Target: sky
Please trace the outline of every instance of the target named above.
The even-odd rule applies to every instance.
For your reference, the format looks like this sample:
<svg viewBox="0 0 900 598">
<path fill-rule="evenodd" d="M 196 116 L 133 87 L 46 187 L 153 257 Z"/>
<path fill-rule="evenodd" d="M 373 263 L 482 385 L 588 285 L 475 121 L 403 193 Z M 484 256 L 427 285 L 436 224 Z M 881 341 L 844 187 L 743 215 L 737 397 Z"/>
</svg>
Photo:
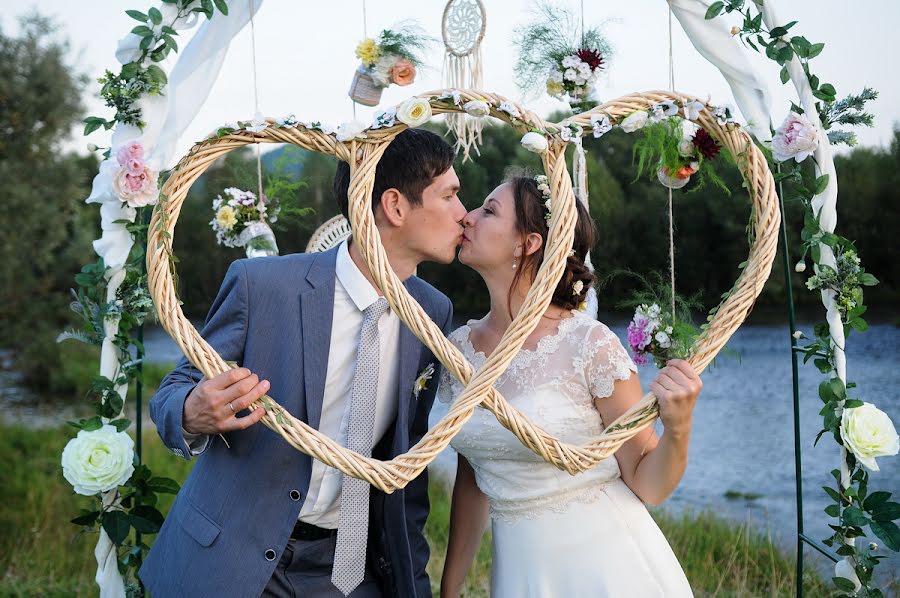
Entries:
<svg viewBox="0 0 900 598">
<path fill-rule="evenodd" d="M 310 2 L 295 0 L 265 0 L 255 19 L 258 86 L 261 112 L 268 116 L 296 115 L 301 120 L 336 123 L 353 120 L 353 104 L 346 94 L 357 62 L 353 52 L 365 29 L 369 36 L 404 19 L 414 19 L 431 35 L 439 40 L 444 0 L 365 0 L 365 25 L 362 0 L 334 0 Z M 898 34 L 900 3 L 893 0 L 856 0 L 851 7 L 836 0 L 779 0 L 776 11 L 782 21 L 799 21 L 791 32 L 825 44 L 823 53 L 813 61 L 812 71 L 837 88 L 839 98 L 869 85 L 881 94 L 869 107 L 876 118 L 875 128 L 856 130 L 861 145 L 885 147 L 891 142 L 894 124 L 900 124 L 900 81 L 889 44 Z M 598 85 L 598 97 L 608 101 L 633 92 L 668 88 L 668 12 L 665 0 L 590 1 L 583 2 L 586 26 L 600 25 L 615 50 L 606 73 Z M 71 44 L 73 66 L 92 77 L 84 99 L 91 115 L 112 116 L 98 98 L 99 86 L 93 82 L 107 68 L 118 67 L 114 54 L 117 42 L 137 23 L 124 14 L 126 9 L 146 10 L 155 4 L 143 0 L 74 2 L 70 0 L 0 0 L 0 26 L 6 35 L 18 32 L 17 16 L 33 10 L 54 18 Z M 529 21 L 534 0 L 485 0 L 487 27 L 483 45 L 485 90 L 513 98 L 543 117 L 565 106 L 545 94 L 536 98 L 525 97 L 515 83 L 512 67 L 516 61 L 515 28 Z M 179 143 L 179 156 L 218 125 L 235 120 L 249 120 L 254 114 L 251 35 L 249 26 L 234 39 L 220 76 L 203 108 Z M 676 90 L 711 99 L 713 104 L 734 104 L 731 93 L 718 71 L 695 51 L 673 18 L 673 55 Z M 393 86 L 384 91 L 382 105 L 394 105 L 415 94 L 442 88 L 443 47 L 435 43 L 413 86 Z M 772 112 L 777 126 L 796 97 L 791 86 L 780 84 L 777 64 L 747 51 L 773 96 Z M 66 146 L 85 153 L 87 142 L 108 146 L 110 134 L 100 131 L 85 139 L 78 132 Z M 357 119 L 369 123 L 375 110 L 357 105 Z M 581 3 L 576 0 L 557 0 L 553 3 L 580 13 Z M 179 36 L 179 47 L 184 47 L 189 31 Z"/>
</svg>

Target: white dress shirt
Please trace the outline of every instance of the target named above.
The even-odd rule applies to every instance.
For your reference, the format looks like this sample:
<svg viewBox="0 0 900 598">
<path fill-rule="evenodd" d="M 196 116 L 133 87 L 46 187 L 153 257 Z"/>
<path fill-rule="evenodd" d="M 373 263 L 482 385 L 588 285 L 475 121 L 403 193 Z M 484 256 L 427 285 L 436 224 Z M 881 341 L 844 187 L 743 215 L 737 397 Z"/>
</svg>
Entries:
<svg viewBox="0 0 900 598">
<path fill-rule="evenodd" d="M 335 296 L 330 345 L 319 431 L 346 447 L 350 412 L 352 384 L 356 367 L 357 349 L 363 321 L 363 311 L 381 296 L 359 270 L 350 256 L 347 240 L 340 245 L 336 258 Z M 380 355 L 373 440 L 374 445 L 379 442 L 396 417 L 398 394 L 400 318 L 389 309 L 381 318 L 378 325 L 379 333 Z M 339 519 L 342 472 L 314 459 L 307 496 L 299 516 L 302 521 L 325 528 L 337 529 Z"/>
</svg>

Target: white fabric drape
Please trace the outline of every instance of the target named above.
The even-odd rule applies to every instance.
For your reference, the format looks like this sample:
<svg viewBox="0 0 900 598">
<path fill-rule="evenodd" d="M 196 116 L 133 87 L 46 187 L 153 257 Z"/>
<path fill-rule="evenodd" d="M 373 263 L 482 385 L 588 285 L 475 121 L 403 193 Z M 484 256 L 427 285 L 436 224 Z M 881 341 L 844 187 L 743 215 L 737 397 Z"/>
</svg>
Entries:
<svg viewBox="0 0 900 598">
<path fill-rule="evenodd" d="M 118 169 L 115 155 L 117 150 L 129 141 L 139 141 L 144 148 L 147 166 L 157 171 L 172 167 L 176 145 L 207 99 L 221 69 L 231 41 L 262 5 L 262 0 L 231 0 L 227 17 L 217 11 L 209 21 L 205 19 L 197 32 L 181 53 L 168 78 L 168 83 L 160 96 L 146 96 L 139 101 L 145 126 L 143 130 L 131 125 L 117 125 L 113 132 L 110 157 L 102 162 L 86 203 L 100 203 L 102 235 L 92 243 L 94 250 L 107 267 L 107 302 L 115 301 L 117 291 L 125 276 L 124 266 L 134 243 L 123 221 L 134 222 L 136 210 L 123 204 L 113 188 L 113 179 Z M 102 529 L 94 553 L 99 566 L 95 578 L 102 598 L 125 598 L 124 581 L 119 573 L 116 547 Z M 120 367 L 118 351 L 112 341 L 118 329 L 119 318 L 109 318 L 104 322 L 105 336 L 101 348 L 100 374 L 114 381 Z M 162 25 L 167 25 L 176 30 L 189 30 L 198 23 L 197 12 L 179 19 L 177 8 L 164 2 L 157 7 L 163 15 Z M 117 44 L 116 57 L 122 65 L 138 59 L 140 38 L 130 32 Z M 104 505 L 116 499 L 118 492 L 114 490 L 103 495 Z M 124 401 L 127 384 L 116 389 Z"/>
<path fill-rule="evenodd" d="M 708 20 L 704 17 L 710 4 L 704 0 L 668 0 L 672 11 L 693 45 L 702 56 L 720 71 L 731 89 L 736 103 L 746 122 L 746 128 L 761 141 L 769 141 L 771 137 L 770 99 L 768 89 L 755 72 L 739 40 L 731 34 L 724 21 L 719 18 Z"/>
</svg>

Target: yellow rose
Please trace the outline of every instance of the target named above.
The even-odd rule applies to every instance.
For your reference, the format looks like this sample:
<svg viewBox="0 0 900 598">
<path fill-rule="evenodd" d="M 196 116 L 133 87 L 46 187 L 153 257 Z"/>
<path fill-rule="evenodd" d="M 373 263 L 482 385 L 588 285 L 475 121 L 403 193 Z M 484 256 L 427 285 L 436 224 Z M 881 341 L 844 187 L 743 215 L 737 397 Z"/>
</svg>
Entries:
<svg viewBox="0 0 900 598">
<path fill-rule="evenodd" d="M 358 44 L 356 51 L 356 55 L 364 65 L 371 66 L 375 64 L 380 56 L 380 50 L 373 38 L 367 38 Z"/>
<path fill-rule="evenodd" d="M 231 206 L 226 206 L 221 207 L 216 214 L 216 221 L 220 228 L 226 231 L 230 231 L 237 222 L 235 211 Z"/>
</svg>

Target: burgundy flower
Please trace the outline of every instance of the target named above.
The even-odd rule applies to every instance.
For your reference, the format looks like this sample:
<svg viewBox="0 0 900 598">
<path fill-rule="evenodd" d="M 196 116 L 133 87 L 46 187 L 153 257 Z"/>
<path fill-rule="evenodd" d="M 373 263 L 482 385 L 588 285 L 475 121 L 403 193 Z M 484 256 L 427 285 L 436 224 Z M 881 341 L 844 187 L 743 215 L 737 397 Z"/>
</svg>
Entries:
<svg viewBox="0 0 900 598">
<path fill-rule="evenodd" d="M 601 55 L 597 50 L 584 48 L 577 51 L 576 54 L 578 58 L 590 66 L 592 71 L 599 67 L 602 67 L 603 63 L 603 59 Z"/>
<path fill-rule="evenodd" d="M 704 158 L 705 159 L 712 159 L 716 157 L 721 149 L 721 145 L 703 128 L 697 130 L 692 139 L 693 144 Z"/>
</svg>

